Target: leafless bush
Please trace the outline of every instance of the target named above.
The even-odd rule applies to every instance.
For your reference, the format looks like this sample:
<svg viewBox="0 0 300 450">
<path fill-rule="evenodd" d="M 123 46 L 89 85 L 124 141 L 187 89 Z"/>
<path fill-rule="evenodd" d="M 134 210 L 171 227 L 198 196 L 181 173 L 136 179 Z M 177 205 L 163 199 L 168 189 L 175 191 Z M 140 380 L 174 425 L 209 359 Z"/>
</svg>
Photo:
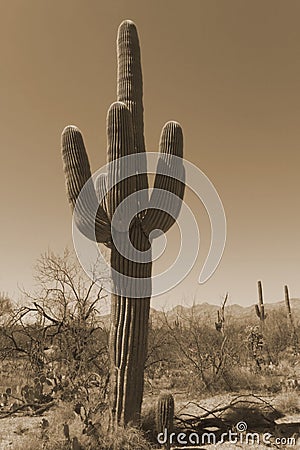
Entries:
<svg viewBox="0 0 300 450">
<path fill-rule="evenodd" d="M 1 328 L 2 345 L 0 352 L 2 358 L 12 357 L 17 358 L 23 357 L 29 362 L 35 373 L 52 371 L 61 376 L 68 376 L 71 380 L 95 372 L 98 376 L 106 377 L 108 361 L 107 349 L 108 345 L 108 332 L 100 317 L 100 310 L 106 297 L 102 285 L 101 273 L 97 276 L 98 267 L 94 267 L 94 276 L 92 280 L 84 274 L 74 257 L 66 250 L 62 256 L 50 252 L 41 256 L 36 266 L 36 279 L 38 287 L 35 293 L 24 292 L 24 300 L 23 304 L 10 309 L 8 318 Z"/>
</svg>

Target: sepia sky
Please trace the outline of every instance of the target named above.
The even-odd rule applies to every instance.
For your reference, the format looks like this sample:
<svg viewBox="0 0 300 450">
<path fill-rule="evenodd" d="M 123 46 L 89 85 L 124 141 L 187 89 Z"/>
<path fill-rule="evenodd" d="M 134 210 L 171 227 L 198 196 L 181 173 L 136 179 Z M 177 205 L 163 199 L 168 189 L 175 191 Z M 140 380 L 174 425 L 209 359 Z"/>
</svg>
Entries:
<svg viewBox="0 0 300 450">
<path fill-rule="evenodd" d="M 162 125 L 169 120 L 179 120 L 184 130 L 185 158 L 197 165 L 213 182 L 222 200 L 226 212 L 228 231 L 227 244 L 219 268 L 207 283 L 199 285 L 197 280 L 209 247 L 210 237 L 209 222 L 202 205 L 188 191 L 186 201 L 197 217 L 201 234 L 201 250 L 194 269 L 180 285 L 161 298 L 153 300 L 153 307 L 168 307 L 180 303 L 190 304 L 194 300 L 218 304 L 228 290 L 230 302 L 244 305 L 254 303 L 257 297 L 257 280 L 262 279 L 266 301 L 277 301 L 283 298 L 283 285 L 288 283 L 292 297 L 300 297 L 300 156 L 299 152 L 300 134 L 300 3 L 296 0 L 220 0 L 154 1 L 138 0 L 50 0 L 0 0 L 0 121 L 1 155 L 0 199 L 1 203 L 0 266 L 0 289 L 18 299 L 18 285 L 32 289 L 33 266 L 40 253 L 50 249 L 61 253 L 65 245 L 72 246 L 71 229 L 71 214 L 66 198 L 60 151 L 60 133 L 67 124 L 75 124 L 83 131 L 93 171 L 106 162 L 105 120 L 108 107 L 116 98 L 116 35 L 119 22 L 131 18 L 137 25 L 141 44 L 144 85 L 145 131 L 147 150 L 156 152 Z M 178 249 L 178 229 L 168 232 L 169 249 L 165 257 L 170 262 Z"/>
</svg>

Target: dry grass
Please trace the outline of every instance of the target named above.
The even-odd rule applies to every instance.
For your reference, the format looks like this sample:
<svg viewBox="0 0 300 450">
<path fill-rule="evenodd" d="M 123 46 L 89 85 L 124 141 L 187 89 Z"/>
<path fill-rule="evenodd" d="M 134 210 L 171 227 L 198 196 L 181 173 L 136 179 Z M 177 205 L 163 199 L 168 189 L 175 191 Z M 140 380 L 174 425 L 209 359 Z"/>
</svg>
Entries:
<svg viewBox="0 0 300 450">
<path fill-rule="evenodd" d="M 103 421 L 94 424 L 93 433 L 87 431 L 83 434 L 84 425 L 79 416 L 73 411 L 70 404 L 62 404 L 50 410 L 44 418 L 28 417 L 4 419 L 7 422 L 1 422 L 1 425 L 5 423 L 9 424 L 10 428 L 9 432 L 4 440 L 0 441 L 0 450 L 5 450 L 9 449 L 16 450 L 70 450 L 72 447 L 72 442 L 75 438 L 79 442 L 81 450 L 150 450 L 153 448 L 141 430 L 131 427 L 116 429 L 111 437 L 104 431 Z M 67 439 L 64 433 L 64 424 L 68 424 L 69 428 L 70 439 Z M 47 426 L 42 426 L 43 419 L 47 421 Z"/>
<path fill-rule="evenodd" d="M 292 391 L 288 392 L 286 392 L 279 395 L 276 400 L 276 408 L 282 413 L 286 415 L 299 413 L 300 411 L 300 401 L 298 392 Z"/>
<path fill-rule="evenodd" d="M 58 400 L 58 406 L 54 407 L 47 412 L 44 418 L 47 419 L 47 426 L 42 426 L 43 417 L 11 417 L 7 419 L 1 419 L 0 424 L 5 431 L 0 438 L 0 450 L 10 449 L 15 450 L 71 450 L 72 439 L 77 439 L 80 444 L 82 450 L 149 450 L 157 448 L 155 425 L 155 409 L 158 393 L 165 388 L 165 378 L 163 378 L 155 389 L 145 397 L 143 407 L 143 418 L 141 430 L 131 427 L 117 429 L 112 436 L 108 436 L 105 415 L 92 416 L 93 424 L 89 430 L 75 411 L 71 401 Z M 285 372 L 282 367 L 275 373 L 262 372 L 256 373 L 247 368 L 233 367 L 225 373 L 227 382 L 236 388 L 236 392 L 255 392 L 276 393 L 279 384 L 279 379 L 284 378 L 283 373 L 290 373 L 295 369 L 287 367 Z M 21 362 L 18 362 L 17 368 L 12 371 L 12 362 L 5 362 L 0 374 L 0 390 L 3 391 L 10 386 L 16 394 L 20 387 L 28 382 L 28 374 Z M 264 417 L 256 407 L 240 407 L 228 412 L 226 417 L 235 423 L 243 419 L 254 429 L 262 427 L 267 429 L 269 424 L 264 422 Z M 275 394 L 276 402 L 270 401 L 282 414 L 294 414 L 300 412 L 300 402 L 296 391 Z M 175 380 L 175 385 L 172 390 L 176 397 L 177 409 L 180 405 L 180 396 L 185 403 L 192 394 L 199 404 L 205 405 L 205 397 L 209 400 L 215 398 L 212 393 L 208 394 L 200 391 L 196 383 L 186 383 L 185 389 L 179 389 Z M 94 410 L 94 402 L 99 403 L 99 397 L 93 392 L 87 406 Z M 229 393 L 225 394 L 224 386 L 220 386 L 221 397 L 219 401 L 223 403 L 228 401 L 227 396 L 232 397 Z M 64 424 L 68 424 L 69 430 L 69 439 L 64 433 Z M 223 449 L 227 448 L 225 443 Z M 173 381 L 171 376 L 169 381 Z M 212 405 L 208 405 L 209 410 Z"/>
<path fill-rule="evenodd" d="M 131 427 L 126 427 L 128 428 L 116 430 L 111 438 L 108 436 L 103 438 L 103 450 L 131 450 L 135 449 L 144 450 L 150 450 L 153 448 L 149 442 L 147 441 L 145 437 L 141 431 L 135 428 Z"/>
<path fill-rule="evenodd" d="M 26 361 L 22 359 L 8 359 L 1 361 L 0 380 L 0 392 L 4 392 L 8 387 L 12 388 L 13 392 L 17 394 L 20 392 L 20 388 L 29 382 L 32 378 L 32 373 Z"/>
</svg>

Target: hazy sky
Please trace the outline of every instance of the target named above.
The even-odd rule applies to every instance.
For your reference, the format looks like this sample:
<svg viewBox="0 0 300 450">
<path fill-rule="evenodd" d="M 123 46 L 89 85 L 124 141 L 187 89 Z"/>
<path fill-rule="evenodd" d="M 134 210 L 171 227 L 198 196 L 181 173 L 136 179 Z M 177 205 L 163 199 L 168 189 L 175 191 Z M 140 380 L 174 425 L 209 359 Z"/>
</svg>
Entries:
<svg viewBox="0 0 300 450">
<path fill-rule="evenodd" d="M 214 276 L 203 286 L 198 285 L 197 279 L 209 246 L 209 223 L 202 206 L 189 193 L 186 198 L 197 216 L 202 235 L 201 251 L 195 267 L 186 280 L 164 298 L 152 301 L 155 307 L 196 300 L 219 303 L 225 292 L 229 291 L 231 303 L 249 304 L 257 300 L 257 280 L 262 279 L 266 301 L 277 301 L 283 297 L 283 284 L 288 284 L 292 297 L 300 296 L 300 218 L 299 205 L 300 183 L 299 127 L 300 107 L 300 3 L 296 0 L 226 0 L 149 1 L 55 0 L 0 0 L 0 53 L 1 57 L 0 86 L 1 183 L 0 289 L 18 297 L 18 283 L 30 289 L 32 285 L 32 268 L 40 253 L 49 248 L 61 252 L 66 244 L 71 246 L 71 214 L 66 198 L 60 151 L 60 133 L 67 124 L 76 124 L 83 132 L 93 170 L 103 165 L 106 159 L 105 119 L 108 107 L 116 98 L 116 31 L 121 21 L 130 17 L 137 25 L 141 43 L 144 85 L 145 130 L 148 151 L 156 151 L 162 125 L 173 118 L 182 124 L 185 138 L 185 158 L 197 165 L 214 183 L 224 204 L 228 227 L 228 237 L 224 256 Z M 168 236 L 172 244 L 169 258 L 174 255 L 177 234 L 174 229 Z"/>
</svg>

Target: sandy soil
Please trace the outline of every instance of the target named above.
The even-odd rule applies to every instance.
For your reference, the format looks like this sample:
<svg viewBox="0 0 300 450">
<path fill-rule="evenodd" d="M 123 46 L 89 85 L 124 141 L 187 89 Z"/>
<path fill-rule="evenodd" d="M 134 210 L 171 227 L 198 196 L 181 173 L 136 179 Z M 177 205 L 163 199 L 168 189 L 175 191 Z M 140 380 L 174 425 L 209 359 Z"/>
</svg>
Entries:
<svg viewBox="0 0 300 450">
<path fill-rule="evenodd" d="M 23 445 L 25 437 L 30 438 L 34 441 L 37 434 L 41 433 L 41 426 L 40 428 L 41 418 L 37 417 L 19 416 L 21 417 L 9 417 L 0 419 L 0 450 L 6 450 L 11 449 L 15 450 L 19 449 L 26 450 Z"/>
<path fill-rule="evenodd" d="M 0 419 L 0 450 L 27 450 L 27 446 L 26 442 L 30 442 L 32 449 L 38 436 L 42 434 L 41 420 L 52 412 L 49 412 L 42 417 L 18 416 L 13 416 Z M 188 403 L 183 394 L 175 395 L 176 415 L 183 414 L 197 416 L 201 415 L 206 410 L 211 410 L 219 406 L 227 405 L 235 396 L 231 394 L 219 395 L 203 399 Z M 290 449 L 288 448 L 300 449 L 300 442 L 299 438 L 295 445 L 280 444 L 279 442 L 275 445 L 275 438 L 271 437 L 272 445 L 237 443 L 218 443 L 214 445 L 209 445 L 182 447 L 179 450 L 198 450 L 202 449 L 211 450 L 219 449 L 226 450 L 237 450 L 242 448 L 246 449 L 261 450 L 266 450 L 271 448 Z M 272 404 L 276 403 L 276 399 L 269 398 Z M 243 420 L 247 421 L 246 417 L 239 417 L 238 420 Z M 35 450 L 39 450 L 38 445 Z M 299 437 L 295 435 L 296 440 Z M 173 447 L 174 450 L 178 447 Z"/>
</svg>

